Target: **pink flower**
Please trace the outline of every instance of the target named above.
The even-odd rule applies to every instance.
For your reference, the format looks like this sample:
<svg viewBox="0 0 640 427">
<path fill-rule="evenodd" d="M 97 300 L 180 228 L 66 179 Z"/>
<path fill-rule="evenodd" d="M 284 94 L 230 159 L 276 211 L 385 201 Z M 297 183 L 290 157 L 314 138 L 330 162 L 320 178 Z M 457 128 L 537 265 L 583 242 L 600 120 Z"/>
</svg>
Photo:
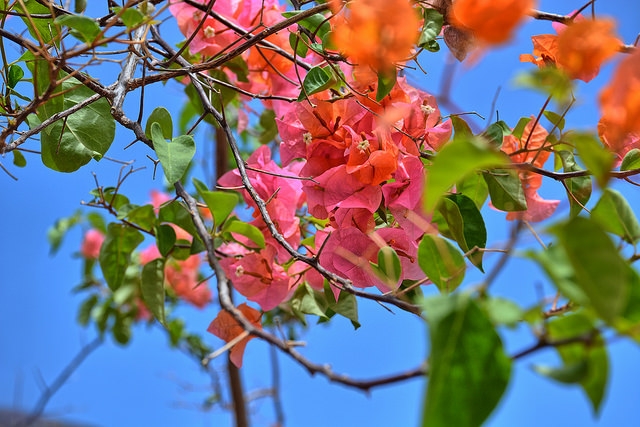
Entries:
<svg viewBox="0 0 640 427">
<path fill-rule="evenodd" d="M 530 163 L 538 167 L 543 167 L 551 152 L 544 149 L 548 132 L 538 123 L 534 129 L 533 125 L 536 120 L 532 117 L 530 121 L 525 127 L 523 134 L 519 140 L 512 135 L 506 136 L 503 141 L 502 149 L 505 153 L 510 154 L 522 150 L 520 153 L 511 155 L 512 162 Z M 519 175 L 524 191 L 527 204 L 527 210 L 519 212 L 509 212 L 506 217 L 508 220 L 521 219 L 533 222 L 541 221 L 550 217 L 554 212 L 560 202 L 559 200 L 545 200 L 540 197 L 537 191 L 542 184 L 542 176 L 528 171 L 521 171 Z"/>
<path fill-rule="evenodd" d="M 415 241 L 410 239 L 402 229 L 396 228 L 385 228 L 366 234 L 355 227 L 333 230 L 326 243 L 320 256 L 320 262 L 326 268 L 352 281 L 353 286 L 362 288 L 375 286 L 383 292 L 387 292 L 397 287 L 403 279 L 418 279 L 423 278 L 424 274 L 419 267 L 417 261 L 417 245 Z M 371 266 L 370 262 L 377 263 L 377 255 L 380 248 L 388 245 L 393 248 L 399 256 L 403 271 L 398 283 L 390 287 L 379 277 Z"/>
<path fill-rule="evenodd" d="M 315 182 L 306 181 L 303 187 L 307 195 L 309 212 L 317 218 L 328 218 L 330 211 L 337 207 L 346 208 L 363 208 L 373 212 L 377 210 L 382 200 L 382 192 L 380 186 L 375 185 L 365 185 L 352 175 L 347 173 L 345 164 L 330 169 L 321 175 L 315 178 Z"/>
<path fill-rule="evenodd" d="M 273 262 L 275 255 L 275 248 L 268 246 L 258 253 L 253 252 L 239 258 L 232 257 L 222 258 L 221 264 L 227 276 L 237 291 L 251 301 L 257 302 L 264 311 L 271 310 L 289 298 L 294 290 L 292 280 L 281 266 Z"/>
<path fill-rule="evenodd" d="M 81 247 L 80 251 L 83 256 L 88 259 L 97 259 L 99 256 L 101 247 L 103 242 L 105 238 L 104 234 L 98 230 L 94 229 L 91 229 L 85 233 Z"/>
<path fill-rule="evenodd" d="M 151 204 L 157 212 L 160 208 L 162 206 L 166 203 L 172 200 L 172 198 L 166 193 L 153 189 L 150 193 L 151 200 Z"/>
<path fill-rule="evenodd" d="M 165 280 L 175 292 L 177 296 L 199 308 L 204 308 L 212 299 L 212 294 L 206 281 L 200 282 L 198 273 L 201 262 L 201 255 L 193 255 L 183 261 L 168 262 L 165 268 Z"/>
</svg>

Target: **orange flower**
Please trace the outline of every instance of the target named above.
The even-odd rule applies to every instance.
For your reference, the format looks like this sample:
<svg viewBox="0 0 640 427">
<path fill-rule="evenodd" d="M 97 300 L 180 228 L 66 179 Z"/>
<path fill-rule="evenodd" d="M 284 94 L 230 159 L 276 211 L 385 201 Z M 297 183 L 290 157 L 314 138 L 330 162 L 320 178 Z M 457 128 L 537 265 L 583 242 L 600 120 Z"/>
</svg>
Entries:
<svg viewBox="0 0 640 427">
<path fill-rule="evenodd" d="M 210 324 L 207 331 L 220 338 L 228 343 L 243 333 L 244 329 L 227 310 L 221 310 L 216 317 Z M 242 361 L 245 348 L 248 342 L 255 337 L 250 335 L 241 340 L 230 349 L 230 359 L 238 368 L 242 367 Z M 262 313 L 244 303 L 237 307 L 247 320 L 257 328 L 261 328 L 260 318 Z"/>
<path fill-rule="evenodd" d="M 557 61 L 558 51 L 557 42 L 558 36 L 551 34 L 534 35 L 531 38 L 533 45 L 533 55 L 529 54 L 520 54 L 520 62 L 530 62 L 541 68 L 548 65 L 555 65 Z"/>
<path fill-rule="evenodd" d="M 418 38 L 419 23 L 417 14 L 409 0 L 353 0 L 334 21 L 333 40 L 338 49 L 358 65 L 368 65 L 377 71 L 384 71 L 390 69 L 394 63 L 406 60 L 411 55 L 411 50 Z"/>
<path fill-rule="evenodd" d="M 453 25 L 471 31 L 478 40 L 487 44 L 495 45 L 504 43 L 510 39 L 513 31 L 520 22 L 535 5 L 535 0 L 455 0 L 449 17 Z"/>
<path fill-rule="evenodd" d="M 548 135 L 547 131 L 539 123 L 534 127 L 535 120 L 533 116 L 525 128 L 519 141 L 514 135 L 507 135 L 503 140 L 502 151 L 510 155 L 512 161 L 516 163 L 529 163 L 538 167 L 543 167 L 551 152 L 544 149 Z M 527 203 L 527 210 L 519 212 L 510 212 L 506 215 L 507 220 L 523 219 L 532 222 L 538 222 L 548 218 L 553 214 L 559 204 L 559 200 L 545 200 L 538 194 L 538 190 L 542 184 L 542 176 L 528 171 L 519 171 L 519 177 L 521 181 Z"/>
<path fill-rule="evenodd" d="M 634 139 L 629 137 L 631 133 L 636 135 L 635 141 L 640 133 L 640 50 L 636 49 L 634 53 L 623 59 L 618 66 L 610 83 L 602 91 L 600 95 L 601 121 L 599 132 L 603 141 L 616 152 L 623 151 L 625 146 L 629 145 L 629 141 Z"/>
<path fill-rule="evenodd" d="M 377 185 L 391 178 L 398 166 L 398 148 L 391 139 L 391 136 L 388 130 L 379 130 L 373 138 L 367 138 L 364 132 L 361 136 L 362 139 L 353 138 L 346 169 L 347 173 L 352 174 L 361 182 L 366 185 Z"/>
<path fill-rule="evenodd" d="M 570 77 L 588 81 L 598 73 L 600 65 L 615 54 L 622 43 L 613 33 L 615 22 L 608 19 L 598 19 L 596 20 L 585 20 L 573 23 L 560 33 L 557 42 L 557 61 L 559 68 L 565 70 Z"/>
</svg>

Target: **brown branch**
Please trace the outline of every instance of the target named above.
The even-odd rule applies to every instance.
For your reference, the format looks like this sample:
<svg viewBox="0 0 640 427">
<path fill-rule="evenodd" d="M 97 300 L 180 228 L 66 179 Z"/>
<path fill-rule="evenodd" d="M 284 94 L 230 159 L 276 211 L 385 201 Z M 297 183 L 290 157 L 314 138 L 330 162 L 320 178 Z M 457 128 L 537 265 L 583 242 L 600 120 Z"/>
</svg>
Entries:
<svg viewBox="0 0 640 427">
<path fill-rule="evenodd" d="M 594 329 L 588 333 L 564 339 L 554 340 L 550 340 L 545 336 L 540 337 L 538 341 L 533 345 L 525 349 L 518 352 L 510 357 L 514 360 L 517 360 L 536 352 L 541 349 L 551 347 L 560 347 L 571 344 L 578 343 L 583 343 L 587 345 L 591 344 L 596 337 L 600 334 L 600 330 Z"/>
<path fill-rule="evenodd" d="M 215 248 L 213 240 L 206 227 L 200 215 L 196 201 L 184 188 L 181 183 L 174 183 L 177 195 L 183 199 L 188 206 L 188 210 L 198 234 L 205 245 L 208 263 L 215 272 L 217 279 L 218 298 L 222 309 L 227 310 L 242 327 L 249 333 L 267 342 L 289 356 L 302 366 L 312 375 L 319 374 L 325 376 L 329 381 L 338 383 L 365 391 L 377 386 L 389 384 L 425 375 L 426 369 L 421 367 L 398 374 L 367 380 L 358 380 L 333 372 L 329 365 L 322 365 L 311 362 L 293 348 L 285 341 L 262 329 L 251 324 L 233 304 L 231 297 L 231 285 L 215 254 Z"/>
<path fill-rule="evenodd" d="M 102 337 L 98 337 L 83 347 L 80 351 L 69 363 L 50 385 L 45 387 L 31 413 L 25 418 L 17 423 L 14 427 L 24 427 L 29 426 L 36 422 L 41 416 L 49 401 L 67 381 L 71 375 L 75 372 L 88 356 L 100 346 L 103 342 Z"/>
</svg>

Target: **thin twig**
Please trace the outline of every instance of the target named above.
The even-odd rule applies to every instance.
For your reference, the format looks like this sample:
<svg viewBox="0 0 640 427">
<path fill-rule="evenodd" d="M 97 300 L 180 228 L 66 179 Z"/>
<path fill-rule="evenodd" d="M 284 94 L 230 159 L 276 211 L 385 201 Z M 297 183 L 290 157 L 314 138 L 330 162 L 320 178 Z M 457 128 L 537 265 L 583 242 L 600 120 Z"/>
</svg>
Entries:
<svg viewBox="0 0 640 427">
<path fill-rule="evenodd" d="M 27 417 L 16 424 L 15 427 L 24 427 L 29 426 L 36 422 L 41 416 L 49 401 L 66 382 L 69 378 L 79 367 L 89 355 L 99 347 L 103 342 L 102 337 L 97 337 L 92 341 L 83 347 L 80 351 L 70 362 L 49 386 L 44 389 L 32 411 Z"/>
</svg>

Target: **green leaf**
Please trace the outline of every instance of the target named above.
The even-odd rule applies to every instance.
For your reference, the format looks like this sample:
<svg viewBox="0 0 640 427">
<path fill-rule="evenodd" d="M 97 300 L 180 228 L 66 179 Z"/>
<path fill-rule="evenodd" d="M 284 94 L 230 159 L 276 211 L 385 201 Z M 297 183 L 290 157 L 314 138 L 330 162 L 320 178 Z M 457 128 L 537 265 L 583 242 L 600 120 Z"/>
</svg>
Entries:
<svg viewBox="0 0 640 427">
<path fill-rule="evenodd" d="M 62 243 L 64 237 L 69 230 L 80 222 L 82 218 L 81 211 L 76 211 L 73 216 L 59 219 L 54 224 L 47 232 L 47 237 L 51 246 L 50 255 L 54 255 L 59 249 Z"/>
<path fill-rule="evenodd" d="M 184 322 L 180 319 L 175 318 L 170 320 L 165 326 L 169 335 L 170 343 L 171 347 L 176 348 L 179 344 L 185 333 L 185 326 Z"/>
<path fill-rule="evenodd" d="M 298 25 L 306 29 L 317 36 L 321 41 L 327 33 L 331 30 L 331 26 L 328 19 L 324 15 L 317 13 L 306 18 L 300 21 L 298 21 Z M 288 18 L 295 16 L 303 11 L 291 11 L 287 12 L 282 12 L 283 17 Z"/>
<path fill-rule="evenodd" d="M 457 139 L 446 145 L 435 157 L 428 173 L 429 178 L 425 186 L 424 199 L 424 208 L 427 213 L 432 213 L 442 195 L 456 183 L 477 170 L 505 165 L 509 162 L 505 155 L 496 151 L 481 139 L 464 139 Z"/>
<path fill-rule="evenodd" d="M 308 47 L 309 39 L 307 35 L 303 33 L 295 33 L 291 32 L 289 35 L 289 43 L 291 47 L 294 51 L 296 55 L 303 58 L 307 56 L 308 52 Z"/>
<path fill-rule="evenodd" d="M 298 98 L 299 102 L 305 99 L 306 97 L 316 93 L 321 92 L 333 86 L 337 81 L 330 67 L 328 66 L 323 67 L 315 66 L 305 75 L 303 82 L 303 89 Z"/>
<path fill-rule="evenodd" d="M 620 166 L 620 171 L 625 171 L 639 169 L 640 167 L 640 149 L 637 148 L 633 148 L 625 155 Z"/>
<path fill-rule="evenodd" d="M 560 346 L 556 348 L 566 367 L 575 366 L 581 363 L 586 363 L 586 374 L 579 382 L 592 404 L 595 413 L 598 413 L 604 396 L 608 380 L 608 358 L 604 341 L 599 335 L 593 333 L 593 326 L 591 321 L 582 311 L 553 319 L 547 324 L 549 338 L 554 341 L 565 340 L 580 337 L 590 337 L 584 341 Z"/>
<path fill-rule="evenodd" d="M 599 223 L 609 232 L 618 235 L 628 242 L 634 244 L 640 240 L 640 225 L 633 210 L 623 195 L 615 190 L 606 188 L 603 192 L 601 198 L 591 212 L 591 218 Z"/>
<path fill-rule="evenodd" d="M 394 66 L 392 69 L 378 72 L 378 85 L 376 95 L 376 101 L 380 102 L 389 94 L 395 85 L 397 80 L 397 71 Z"/>
<path fill-rule="evenodd" d="M 537 261 L 541 267 L 549 277 L 556 288 L 566 297 L 577 304 L 584 305 L 589 305 L 589 300 L 587 296 L 581 288 L 576 282 L 575 273 L 571 264 L 564 250 L 560 247 L 556 245 L 551 245 L 546 250 L 537 252 L 531 251 L 527 252 L 527 256 Z"/>
<path fill-rule="evenodd" d="M 632 269 L 632 280 L 630 293 L 627 304 L 620 318 L 615 322 L 614 326 L 619 334 L 627 335 L 634 339 L 636 342 L 640 343 L 640 277 L 636 271 Z"/>
<path fill-rule="evenodd" d="M 100 34 L 101 30 L 97 22 L 89 17 L 81 15 L 60 15 L 54 21 L 55 24 L 67 26 L 71 29 L 70 33 L 79 40 L 88 44 L 91 44 L 96 38 Z"/>
<path fill-rule="evenodd" d="M 525 314 L 523 310 L 514 302 L 510 300 L 498 297 L 493 297 L 485 300 L 484 301 L 483 307 L 494 325 L 498 326 L 503 325 L 510 327 L 516 327 L 520 321 L 524 318 Z"/>
<path fill-rule="evenodd" d="M 250 224 L 236 219 L 227 221 L 224 226 L 222 231 L 226 233 L 236 233 L 246 237 L 254 243 L 261 249 L 265 247 L 265 239 L 262 231 L 258 228 Z"/>
<path fill-rule="evenodd" d="M 236 76 L 238 81 L 240 82 L 249 83 L 248 76 L 249 71 L 248 66 L 246 62 L 242 56 L 238 56 L 230 60 L 226 61 L 224 65 L 229 71 L 233 72 Z"/>
<path fill-rule="evenodd" d="M 13 157 L 13 164 L 18 167 L 25 167 L 27 163 L 26 159 L 22 153 L 18 150 L 14 150 L 12 151 Z"/>
<path fill-rule="evenodd" d="M 116 313 L 114 323 L 111 330 L 114 338 L 117 343 L 121 345 L 125 345 L 128 344 L 131 338 L 131 328 L 133 321 L 132 315 L 124 315 L 120 313 Z"/>
<path fill-rule="evenodd" d="M 610 176 L 610 172 L 613 166 L 615 160 L 613 154 L 603 146 L 594 135 L 586 133 L 570 133 L 565 136 L 567 141 L 575 146 L 582 160 L 587 168 L 595 177 L 597 182 L 601 188 L 605 188 Z"/>
<path fill-rule="evenodd" d="M 454 291 L 462 282 L 464 278 L 466 270 L 465 262 L 461 253 L 447 240 L 436 235 L 425 234 L 420 243 L 418 249 L 418 263 L 427 276 L 438 288 L 442 292 L 446 293 Z"/>
<path fill-rule="evenodd" d="M 487 184 L 492 203 L 495 208 L 504 211 L 510 212 L 519 211 L 523 211 L 527 209 L 527 205 L 524 190 L 520 179 L 517 172 L 511 169 L 494 169 L 482 174 Z"/>
<path fill-rule="evenodd" d="M 480 173 L 473 173 L 468 175 L 460 181 L 456 183 L 456 192 L 464 195 L 473 200 L 479 210 L 482 208 L 488 196 L 489 192 L 486 181 Z"/>
<path fill-rule="evenodd" d="M 112 9 L 114 13 L 119 14 L 122 21 L 127 28 L 131 29 L 138 26 L 144 21 L 145 17 L 141 11 L 136 8 L 132 7 L 120 8 L 122 7 L 113 7 Z"/>
<path fill-rule="evenodd" d="M 296 312 L 318 316 L 321 319 L 327 320 L 330 318 L 325 314 L 328 307 L 324 294 L 312 289 L 309 284 L 304 283 L 297 288 L 290 302 L 292 309 Z M 304 322 L 304 316 L 299 318 Z"/>
<path fill-rule="evenodd" d="M 422 427 L 478 427 L 485 421 L 499 402 L 508 384 L 511 373 L 511 360 L 505 353 L 501 340 L 490 321 L 476 303 L 466 294 L 449 294 L 451 295 L 426 299 L 423 304 L 430 331 L 430 344 L 429 375 L 425 400 Z"/>
<path fill-rule="evenodd" d="M 28 29 L 31 36 L 36 40 L 41 40 L 46 44 L 56 39 L 56 45 L 59 44 L 59 31 L 57 26 L 53 25 L 53 19 L 35 19 L 30 16 L 31 15 L 51 16 L 51 10 L 47 7 L 38 3 L 36 0 L 25 0 L 22 2 L 16 2 L 15 7 L 21 14 L 21 18 Z"/>
<path fill-rule="evenodd" d="M 113 312 L 110 306 L 111 302 L 108 298 L 101 304 L 95 306 L 91 312 L 91 317 L 94 321 L 99 332 L 102 337 L 106 329 L 109 318 Z"/>
<path fill-rule="evenodd" d="M 423 8 L 424 22 L 418 43 L 417 43 L 419 47 L 427 49 L 431 51 L 439 51 L 439 46 L 437 42 L 437 37 L 441 34 L 444 19 L 441 13 L 434 9 Z"/>
<path fill-rule="evenodd" d="M 579 216 L 562 225 L 556 226 L 552 230 L 557 237 L 575 274 L 575 280 L 588 299 L 589 304 L 594 308 L 601 318 L 609 323 L 613 322 L 623 311 L 627 305 L 631 284 L 633 280 L 633 271 L 628 263 L 621 256 L 617 248 L 606 233 L 597 222 L 584 217 Z"/>
<path fill-rule="evenodd" d="M 160 125 L 162 132 L 163 137 L 166 139 L 172 139 L 173 135 L 173 125 L 172 118 L 169 112 L 166 108 L 162 107 L 158 107 L 153 110 L 148 119 L 147 124 L 145 129 L 145 133 L 150 139 L 152 136 L 151 131 L 151 127 L 154 122 L 156 122 Z"/>
<path fill-rule="evenodd" d="M 360 325 L 358 321 L 358 313 L 357 300 L 355 296 L 347 292 L 340 292 L 337 302 L 329 285 L 325 280 L 324 293 L 329 306 L 328 312 L 334 312 L 343 316 L 350 320 L 355 329 L 359 329 Z"/>
<path fill-rule="evenodd" d="M 206 185 L 200 181 L 194 178 L 193 181 L 196 188 L 212 215 L 216 227 L 221 225 L 230 215 L 238 203 L 238 196 L 234 193 L 218 191 L 208 191 Z"/>
<path fill-rule="evenodd" d="M 7 85 L 13 89 L 20 81 L 24 77 L 24 73 L 23 69 L 19 66 L 14 64 L 9 67 L 7 79 Z"/>
<path fill-rule="evenodd" d="M 521 139 L 524 132 L 524 130 L 528 123 L 532 120 L 531 117 L 521 117 L 518 122 L 512 131 L 512 135 L 518 139 Z"/>
<path fill-rule="evenodd" d="M 91 318 L 91 313 L 94 307 L 95 307 L 99 300 L 98 296 L 95 294 L 93 294 L 86 299 L 86 300 L 82 302 L 79 308 L 77 317 L 77 321 L 80 325 L 85 326 L 88 324 Z"/>
<path fill-rule="evenodd" d="M 261 114 L 259 120 L 259 124 L 260 132 L 258 136 L 258 141 L 262 144 L 266 144 L 274 140 L 278 134 L 277 126 L 275 120 L 275 112 L 271 109 L 264 109 Z"/>
<path fill-rule="evenodd" d="M 164 257 L 168 256 L 173 249 L 176 242 L 176 233 L 173 227 L 167 224 L 160 224 L 156 229 L 156 243 L 160 254 Z"/>
<path fill-rule="evenodd" d="M 503 121 L 499 121 L 490 125 L 485 132 L 482 133 L 482 136 L 487 139 L 490 144 L 498 149 L 502 146 L 504 136 L 510 134 L 511 131 L 507 124 Z"/>
<path fill-rule="evenodd" d="M 154 149 L 163 167 L 164 173 L 167 180 L 171 185 L 180 181 L 185 174 L 196 151 L 195 143 L 192 136 L 188 135 L 179 136 L 168 143 L 163 136 L 163 130 L 159 124 L 155 122 L 151 125 L 151 132 Z"/>
<path fill-rule="evenodd" d="M 105 221 L 101 214 L 94 212 L 88 212 L 86 217 L 91 227 L 96 229 L 100 231 L 104 234 L 106 234 L 107 226 Z"/>
<path fill-rule="evenodd" d="M 156 223 L 156 215 L 154 211 L 153 206 L 149 205 L 145 205 L 133 209 L 128 212 L 125 218 L 130 222 L 139 226 L 145 230 L 151 230 L 155 227 Z"/>
<path fill-rule="evenodd" d="M 455 139 L 463 140 L 466 139 L 471 139 L 473 136 L 473 132 L 468 124 L 462 117 L 457 115 L 454 115 L 450 117 L 454 131 Z"/>
<path fill-rule="evenodd" d="M 166 325 L 165 314 L 165 308 L 164 265 L 164 259 L 157 258 L 145 264 L 142 271 L 141 280 L 141 290 L 142 298 L 146 306 L 160 323 Z"/>
<path fill-rule="evenodd" d="M 77 13 L 82 13 L 85 11 L 87 4 L 87 0 L 75 0 L 74 3 L 74 12 Z"/>
<path fill-rule="evenodd" d="M 395 250 L 389 246 L 385 246 L 379 249 L 377 257 L 378 264 L 376 270 L 379 274 L 381 279 L 390 287 L 395 289 L 402 275 L 402 269 L 399 257 Z"/>
<path fill-rule="evenodd" d="M 41 134 L 41 144 L 42 160 L 45 166 L 60 172 L 73 172 L 93 159 L 100 160 L 110 147 L 115 137 L 115 122 L 110 112 L 110 104 L 103 98 L 82 108 L 64 119 L 59 120 L 44 129 Z M 73 107 L 96 94 L 75 79 L 69 78 L 62 85 L 64 96 L 63 103 L 58 111 L 54 104 L 45 103 L 46 108 L 38 109 L 38 117 L 42 122 L 56 113 Z"/>
<path fill-rule="evenodd" d="M 515 83 L 519 86 L 536 90 L 550 96 L 556 100 L 560 105 L 570 101 L 573 91 L 573 85 L 572 81 L 565 72 L 556 67 L 541 67 L 520 75 L 515 78 Z"/>
<path fill-rule="evenodd" d="M 451 236 L 458 244 L 461 250 L 466 253 L 475 247 L 482 248 L 486 247 L 487 236 L 485 224 L 481 214 L 472 200 L 465 196 L 460 194 L 455 194 L 444 197 L 437 211 L 442 215 L 446 222 Z M 468 256 L 469 260 L 483 272 L 482 263 L 483 252 L 478 251 Z"/>
<path fill-rule="evenodd" d="M 161 223 L 171 223 L 176 225 L 188 232 L 192 236 L 194 237 L 194 242 L 197 241 L 201 242 L 190 215 L 186 207 L 181 202 L 173 201 L 161 207 L 158 216 L 158 221 Z"/>
<path fill-rule="evenodd" d="M 561 131 L 564 129 L 565 123 L 565 119 L 561 116 L 558 114 L 554 112 L 549 110 L 545 110 L 543 113 L 546 118 L 557 128 Z"/>
<path fill-rule="evenodd" d="M 571 178 L 564 181 L 570 206 L 570 216 L 573 217 L 578 215 L 589 200 L 592 192 L 592 180 L 590 176 L 584 175 L 586 176 Z M 562 150 L 557 152 L 562 162 L 564 172 L 573 172 L 583 170 L 575 161 L 573 154 L 570 151 Z"/>
<path fill-rule="evenodd" d="M 126 225 L 111 223 L 107 229 L 107 233 L 100 252 L 99 261 L 105 281 L 113 292 L 120 287 L 124 278 L 126 270 L 130 263 L 131 259 L 131 254 L 138 245 L 144 241 L 143 235 L 138 231 Z"/>
<path fill-rule="evenodd" d="M 588 363 L 585 359 L 580 361 L 557 368 L 539 365 L 534 365 L 534 371 L 541 375 L 545 376 L 560 382 L 568 384 L 577 383 L 583 380 L 588 374 Z"/>
</svg>

